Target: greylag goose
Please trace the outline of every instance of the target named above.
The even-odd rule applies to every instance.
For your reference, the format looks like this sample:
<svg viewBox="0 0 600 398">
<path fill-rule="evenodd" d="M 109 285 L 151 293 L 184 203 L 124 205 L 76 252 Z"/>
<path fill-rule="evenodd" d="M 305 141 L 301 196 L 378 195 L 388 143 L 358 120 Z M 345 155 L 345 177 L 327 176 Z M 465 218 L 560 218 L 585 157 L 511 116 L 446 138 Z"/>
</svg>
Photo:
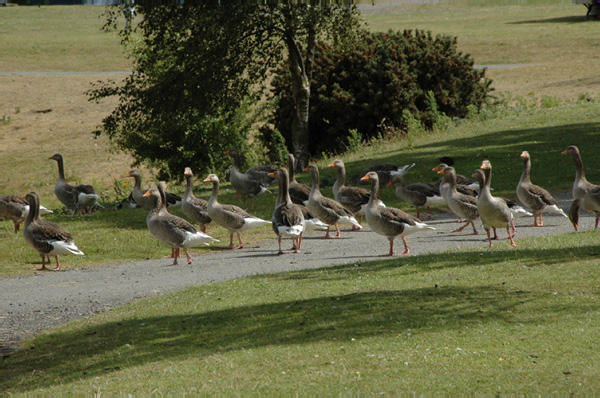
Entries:
<svg viewBox="0 0 600 398">
<path fill-rule="evenodd" d="M 128 197 L 121 200 L 116 206 L 117 210 L 133 208 L 137 208 L 141 207 L 133 198 L 133 193 L 130 193 Z"/>
<path fill-rule="evenodd" d="M 193 221 L 200 224 L 202 232 L 206 233 L 206 225 L 212 221 L 208 213 L 208 202 L 205 200 L 200 198 L 196 198 L 193 192 L 193 187 L 194 177 L 191 168 L 185 167 L 184 174 L 186 181 L 186 188 L 182 204 L 182 209 L 184 214 Z"/>
<path fill-rule="evenodd" d="M 150 197 L 144 194 L 149 190 L 145 190 L 141 188 L 141 175 L 138 169 L 132 169 L 124 176 L 127 178 L 134 178 L 134 186 L 132 192 L 132 196 L 135 202 L 141 207 L 148 211 L 153 208 L 154 200 Z M 175 194 L 166 191 L 166 206 L 168 207 L 181 205 L 182 201 L 181 197 Z"/>
<path fill-rule="evenodd" d="M 523 151 L 520 156 L 524 161 L 523 171 L 519 182 L 516 188 L 517 195 L 520 201 L 532 210 L 534 218 L 534 222 L 533 226 L 543 226 L 542 212 L 549 212 L 558 214 L 568 218 L 568 217 L 558 205 L 557 201 L 552 197 L 548 191 L 541 187 L 531 183 L 530 176 L 531 162 L 529 153 L 527 151 Z M 538 225 L 537 218 L 539 214 L 539 223 Z"/>
<path fill-rule="evenodd" d="M 289 184 L 289 191 L 290 197 L 293 203 L 301 205 L 305 205 L 308 201 L 308 198 L 310 194 L 310 187 L 304 184 L 297 182 L 295 178 L 295 159 L 293 154 L 288 154 L 288 158 Z"/>
<path fill-rule="evenodd" d="M 575 178 L 572 191 L 574 199 L 583 198 L 587 192 L 587 191 L 596 187 L 597 186 L 587 181 L 584 170 L 581 156 L 577 146 L 570 146 L 560 153 L 566 155 L 570 155 L 573 159 L 575 166 Z"/>
<path fill-rule="evenodd" d="M 450 232 L 460 232 L 466 228 L 470 223 L 473 228 L 473 233 L 474 235 L 478 234 L 474 223 L 480 216 L 478 211 L 477 200 L 475 197 L 459 193 L 456 189 L 456 176 L 454 168 L 450 166 L 447 166 L 438 170 L 438 173 L 444 175 L 445 182 L 444 184 L 448 186 L 446 194 L 446 200 L 450 210 L 462 219 L 466 220 L 466 223 L 461 227 Z"/>
<path fill-rule="evenodd" d="M 299 253 L 301 246 L 303 230 L 305 229 L 303 213 L 299 205 L 292 203 L 288 190 L 289 178 L 287 170 L 281 167 L 277 173 L 271 173 L 271 176 L 277 178 L 279 182 L 279 188 L 278 197 L 275 208 L 272 215 L 272 228 L 278 238 L 279 249 L 278 254 L 283 254 L 281 247 L 281 240 L 283 236 L 287 236 L 292 237 L 294 253 Z"/>
<path fill-rule="evenodd" d="M 191 264 L 193 259 L 188 252 L 187 248 L 193 247 L 203 244 L 208 245 L 210 242 L 218 240 L 198 230 L 189 222 L 168 212 L 164 203 L 166 202 L 165 187 L 164 182 L 159 182 L 158 187 L 147 190 L 144 194 L 144 198 L 148 198 L 152 201 L 153 206 L 146 219 L 148 228 L 151 234 L 159 241 L 171 246 L 174 259 L 173 265 L 177 265 L 177 260 L 180 254 L 180 249 L 183 248 L 188 264 Z"/>
<path fill-rule="evenodd" d="M 267 224 L 272 223 L 253 216 L 237 206 L 226 204 L 221 204 L 218 202 L 219 184 L 219 178 L 214 174 L 209 174 L 203 182 L 214 184 L 211 196 L 208 202 L 208 213 L 212 220 L 228 230 L 230 234 L 230 244 L 225 248 L 233 249 L 233 233 L 237 234 L 239 245 L 236 249 L 244 248 L 244 244 L 241 237 L 241 231 L 252 229 Z"/>
<path fill-rule="evenodd" d="M 94 186 L 82 184 L 74 186 L 67 183 L 65 179 L 64 172 L 63 158 L 62 155 L 57 153 L 48 159 L 57 161 L 58 166 L 59 176 L 54 189 L 55 194 L 60 201 L 67 207 L 67 209 L 82 213 L 84 208 L 88 212 L 92 211 L 97 207 L 102 207 L 98 202 L 99 196 L 95 193 Z"/>
<path fill-rule="evenodd" d="M 277 172 L 278 171 L 269 165 L 256 165 L 258 166 L 253 166 L 246 170 L 244 173 L 253 179 L 258 180 L 262 185 L 266 187 L 273 183 L 275 179 L 269 175 Z"/>
<path fill-rule="evenodd" d="M 304 220 L 305 232 L 320 231 L 325 231 L 328 229 L 328 225 L 324 223 L 309 210 L 306 206 L 302 205 L 298 205 L 302 211 Z"/>
<path fill-rule="evenodd" d="M 578 231 L 579 223 L 579 208 L 591 212 L 595 215 L 595 230 L 598 229 L 600 218 L 600 185 L 590 188 L 582 198 L 578 198 L 574 199 L 569 212 L 569 218 L 573 225 L 576 231 Z"/>
<path fill-rule="evenodd" d="M 420 211 L 421 207 L 426 207 L 428 216 L 425 220 L 431 219 L 430 206 L 442 203 L 444 203 L 444 199 L 438 190 L 427 184 L 421 183 L 416 183 L 405 186 L 404 179 L 401 175 L 393 175 L 388 183 L 388 186 L 395 185 L 395 195 L 402 200 L 416 207 L 416 217 L 420 220 Z"/>
<path fill-rule="evenodd" d="M 39 195 L 35 192 L 29 192 L 25 198 L 29 204 L 30 210 L 24 225 L 24 238 L 33 248 L 37 250 L 42 260 L 42 267 L 38 270 L 46 270 L 46 257 L 48 260 L 48 264 L 50 264 L 49 256 L 54 256 L 56 261 L 56 267 L 52 270 L 56 271 L 60 270 L 61 266 L 58 256 L 69 253 L 79 255 L 85 255 L 82 251 L 78 249 L 73 240 L 73 236 L 61 228 L 58 224 L 41 219 L 39 215 Z"/>
<path fill-rule="evenodd" d="M 481 190 L 477 200 L 477 207 L 482 223 L 487 234 L 489 245 L 491 248 L 493 246 L 491 241 L 490 228 L 494 228 L 494 234 L 496 228 L 506 228 L 510 241 L 512 246 L 517 246 L 512 237 L 516 232 L 512 214 L 505 200 L 501 198 L 497 198 L 491 195 L 490 187 L 491 183 L 492 168 L 491 164 L 488 160 L 484 160 L 481 166 L 481 170 L 477 171 L 472 175 L 480 181 Z M 511 234 L 511 225 L 513 231 Z"/>
<path fill-rule="evenodd" d="M 410 235 L 424 229 L 433 230 L 436 229 L 423 223 L 397 208 L 383 207 L 378 204 L 377 197 L 379 181 L 377 172 L 368 172 L 361 180 L 371 182 L 371 192 L 366 211 L 366 218 L 368 223 L 372 230 L 379 234 L 387 237 L 390 243 L 390 248 L 389 253 L 381 256 L 393 256 L 393 242 L 396 236 L 401 236 L 404 244 L 405 250 L 401 255 L 408 255 L 410 249 L 406 241 L 406 236 Z"/>
<path fill-rule="evenodd" d="M 236 149 L 231 149 L 225 152 L 233 158 L 233 164 L 230 170 L 230 182 L 234 188 L 241 197 L 245 208 L 246 206 L 246 196 L 250 197 L 252 200 L 251 210 L 254 208 L 254 197 L 263 193 L 269 192 L 265 186 L 257 179 L 248 174 L 240 172 L 239 169 L 240 164 L 239 153 Z"/>
<path fill-rule="evenodd" d="M 328 225 L 324 238 L 330 238 L 329 232 L 331 225 L 335 226 L 337 232 L 335 237 L 340 237 L 341 235 L 338 224 L 349 224 L 354 226 L 358 229 L 362 228 L 355 218 L 352 213 L 335 200 L 322 196 L 319 186 L 319 173 L 318 168 L 314 165 L 310 165 L 303 171 L 307 171 L 311 174 L 312 183 L 307 208 L 324 223 Z"/>
<path fill-rule="evenodd" d="M 25 219 L 29 213 L 30 207 L 27 201 L 23 197 L 16 195 L 0 195 L 0 220 L 5 219 L 13 221 L 15 233 L 19 232 L 20 225 Z M 43 214 L 54 213 L 40 204 L 39 214 Z"/>
<path fill-rule="evenodd" d="M 346 173 L 345 166 L 343 160 L 337 159 L 327 167 L 337 169 L 337 178 L 333 186 L 333 192 L 335 200 L 342 204 L 345 208 L 355 215 L 359 214 L 359 224 L 362 224 L 362 218 L 365 214 L 367 204 L 369 200 L 370 194 L 368 190 L 358 187 L 345 187 Z M 380 205 L 385 206 L 382 202 Z M 351 229 L 355 230 L 356 226 Z"/>
<path fill-rule="evenodd" d="M 479 189 L 479 184 L 475 181 L 464 176 L 465 175 L 457 174 L 455 170 L 456 182 L 456 188 L 459 193 L 466 195 L 477 197 Z M 447 198 L 445 196 L 448 191 L 449 187 L 445 180 L 443 176 L 433 185 L 436 189 L 440 191 L 441 196 L 445 199 Z M 450 166 L 444 163 L 442 163 L 434 168 L 433 167 L 433 171 L 439 171 Z"/>
</svg>

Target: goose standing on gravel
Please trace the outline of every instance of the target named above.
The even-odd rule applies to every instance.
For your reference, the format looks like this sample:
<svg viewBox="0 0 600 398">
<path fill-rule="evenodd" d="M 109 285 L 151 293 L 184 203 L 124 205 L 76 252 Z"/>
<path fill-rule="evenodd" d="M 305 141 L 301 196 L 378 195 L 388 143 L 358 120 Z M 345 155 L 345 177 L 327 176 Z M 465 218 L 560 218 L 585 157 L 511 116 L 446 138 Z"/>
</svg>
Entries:
<svg viewBox="0 0 600 398">
<path fill-rule="evenodd" d="M 456 180 L 456 189 L 459 193 L 470 196 L 477 197 L 479 190 L 479 184 L 475 181 L 455 172 Z M 444 177 L 442 177 L 435 183 L 433 185 L 440 193 L 442 197 L 446 200 L 446 195 L 449 190 L 449 186 Z M 442 162 L 441 164 L 432 169 L 437 172 L 446 168 L 450 166 Z"/>
<path fill-rule="evenodd" d="M 254 209 L 254 200 L 255 196 L 268 192 L 267 188 L 257 179 L 245 173 L 240 172 L 239 169 L 240 164 L 239 153 L 236 149 L 230 149 L 224 153 L 227 154 L 233 158 L 233 164 L 230 170 L 230 182 L 242 199 L 244 207 L 246 208 L 246 197 L 250 197 L 252 201 L 251 209 Z"/>
<path fill-rule="evenodd" d="M 188 252 L 187 248 L 193 247 L 203 244 L 207 245 L 211 242 L 217 240 L 198 230 L 189 222 L 168 212 L 165 205 L 166 201 L 165 186 L 164 182 L 159 182 L 158 187 L 147 190 L 144 194 L 144 198 L 149 198 L 154 204 L 147 217 L 147 225 L 150 232 L 157 240 L 171 246 L 174 259 L 173 265 L 177 265 L 177 260 L 180 255 L 180 249 L 183 248 L 188 264 L 191 264 L 193 259 Z"/>
<path fill-rule="evenodd" d="M 297 182 L 295 178 L 295 159 L 291 152 L 288 156 L 289 186 L 289 191 L 290 197 L 293 203 L 301 205 L 306 205 L 308 198 L 310 194 L 310 187 L 304 184 Z"/>
<path fill-rule="evenodd" d="M 377 193 L 379 189 L 379 180 L 377 172 L 368 172 L 361 180 L 371 182 L 371 192 L 366 211 L 366 218 L 368 223 L 372 230 L 379 234 L 387 237 L 390 243 L 390 249 L 388 254 L 382 255 L 382 257 L 394 255 L 393 250 L 393 242 L 396 236 L 401 236 L 404 244 L 405 250 L 401 255 L 408 255 L 410 249 L 406 241 L 406 236 L 410 235 L 424 229 L 433 230 L 436 229 L 423 223 L 399 209 L 380 206 L 377 199 Z"/>
<path fill-rule="evenodd" d="M 335 226 L 337 232 L 335 237 L 340 237 L 341 235 L 338 224 L 349 224 L 354 226 L 358 229 L 362 228 L 355 218 L 352 213 L 335 200 L 322 196 L 319 186 L 319 169 L 314 165 L 310 165 L 303 171 L 307 171 L 311 174 L 312 183 L 307 208 L 324 223 L 328 225 L 324 238 L 330 238 L 329 232 L 331 225 Z"/>
<path fill-rule="evenodd" d="M 379 178 L 380 189 L 387 186 L 392 176 L 395 175 L 404 176 L 411 169 L 415 166 L 415 163 L 411 163 L 406 165 L 401 166 L 397 166 L 392 164 L 375 164 L 368 167 L 361 171 L 360 176 L 363 176 L 372 171 L 376 172 L 378 174 Z"/>
<path fill-rule="evenodd" d="M 82 184 L 74 186 L 67 183 L 65 179 L 64 172 L 63 158 L 62 155 L 57 153 L 48 159 L 57 161 L 58 166 L 59 176 L 54 189 L 55 194 L 60 201 L 69 209 L 82 213 L 84 208 L 88 212 L 92 211 L 95 207 L 101 206 L 98 201 L 99 196 L 95 193 L 94 186 Z"/>
<path fill-rule="evenodd" d="M 574 199 L 569 212 L 569 218 L 573 225 L 576 231 L 578 231 L 579 223 L 579 210 L 580 208 L 590 212 L 595 215 L 595 230 L 598 229 L 599 224 L 600 220 L 600 186 L 595 186 L 587 191 L 583 198 L 578 198 Z"/>
<path fill-rule="evenodd" d="M 420 220 L 420 211 L 421 207 L 426 207 L 428 214 L 426 220 L 432 219 L 431 218 L 430 206 L 437 204 L 444 203 L 444 199 L 438 190 L 427 184 L 421 183 L 416 183 L 405 186 L 404 179 L 402 176 L 397 175 L 393 175 L 388 183 L 388 186 L 395 185 L 395 195 L 402 200 L 416 207 L 416 218 Z"/>
<path fill-rule="evenodd" d="M 208 224 L 212 221 L 208 213 L 208 202 L 205 200 L 200 198 L 196 198 L 193 192 L 193 187 L 194 177 L 191 168 L 186 167 L 184 171 L 184 176 L 186 180 L 186 188 L 182 204 L 182 210 L 184 214 L 194 222 L 200 224 L 202 232 L 206 233 L 206 224 Z"/>
<path fill-rule="evenodd" d="M 454 168 L 450 166 L 447 166 L 438 170 L 438 174 L 443 174 L 445 180 L 444 185 L 447 185 L 446 198 L 447 203 L 451 211 L 466 222 L 463 226 L 450 232 L 460 232 L 466 228 L 470 223 L 472 226 L 474 235 L 478 234 L 474 223 L 480 216 L 478 210 L 477 199 L 472 196 L 459 193 L 456 188 L 456 174 Z"/>
<path fill-rule="evenodd" d="M 124 176 L 127 178 L 134 178 L 134 186 L 132 192 L 132 196 L 135 202 L 141 207 L 148 211 L 152 210 L 154 204 L 154 200 L 149 196 L 145 196 L 145 193 L 149 190 L 145 190 L 141 188 L 141 175 L 138 169 L 132 169 Z M 181 197 L 175 194 L 166 191 L 166 206 L 168 207 L 181 205 L 182 201 Z"/>
<path fill-rule="evenodd" d="M 5 219 L 13 221 L 15 234 L 19 231 L 20 225 L 26 218 L 30 211 L 30 207 L 27 201 L 22 197 L 18 195 L 0 195 L 0 220 Z M 41 214 L 54 213 L 41 205 L 39 212 Z"/>
<path fill-rule="evenodd" d="M 47 270 L 45 260 L 48 259 L 48 264 L 50 264 L 49 256 L 54 256 L 56 261 L 56 267 L 52 270 L 56 271 L 60 270 L 61 266 L 58 257 L 60 255 L 69 253 L 79 255 L 85 255 L 82 251 L 78 249 L 73 240 L 73 236 L 64 230 L 56 223 L 44 220 L 40 218 L 39 213 L 40 204 L 39 195 L 35 192 L 29 192 L 25 198 L 29 205 L 30 210 L 24 225 L 24 238 L 33 248 L 37 250 L 42 260 L 42 267 L 38 270 Z"/>
<path fill-rule="evenodd" d="M 304 223 L 304 219 L 302 211 L 299 205 L 292 203 L 288 190 L 289 178 L 287 170 L 281 167 L 277 173 L 270 173 L 272 177 L 279 179 L 279 188 L 278 197 L 275 208 L 272 215 L 272 226 L 273 230 L 278 237 L 278 241 L 279 249 L 278 254 L 283 254 L 281 247 L 281 241 L 282 237 L 287 236 L 292 237 L 294 253 L 299 253 L 301 246 L 303 232 L 305 228 Z"/>
<path fill-rule="evenodd" d="M 516 189 L 517 195 L 520 201 L 532 210 L 534 218 L 534 222 L 533 226 L 543 226 L 542 213 L 545 212 L 549 212 L 558 214 L 568 218 L 568 217 L 558 205 L 557 201 L 552 197 L 548 191 L 541 187 L 531 183 L 530 176 L 531 162 L 529 153 L 527 151 L 523 151 L 520 156 L 524 161 L 523 171 L 519 182 Z M 537 218 L 539 214 L 539 223 L 538 225 Z"/>
<path fill-rule="evenodd" d="M 219 178 L 214 174 L 210 174 L 203 182 L 214 184 L 211 196 L 208 202 L 208 213 L 212 220 L 228 230 L 230 234 L 230 243 L 227 249 L 233 249 L 233 233 L 237 234 L 239 245 L 236 249 L 242 249 L 244 246 L 241 236 L 241 231 L 247 230 L 271 223 L 270 221 L 266 221 L 253 216 L 237 206 L 226 204 L 221 204 L 218 202 L 219 184 Z"/>
<path fill-rule="evenodd" d="M 493 246 L 491 241 L 490 228 L 494 228 L 494 233 L 496 237 L 496 228 L 506 228 L 510 241 L 512 246 L 517 246 L 512 237 L 516 232 L 512 214 L 505 200 L 501 198 L 497 198 L 491 195 L 490 185 L 491 185 L 492 168 L 491 164 L 488 160 L 484 160 L 481 166 L 481 170 L 476 171 L 473 176 L 479 179 L 481 188 L 477 201 L 477 207 L 482 223 L 487 234 L 489 245 L 491 248 Z M 510 229 L 512 225 L 513 233 Z"/>
<path fill-rule="evenodd" d="M 590 189 L 593 189 L 597 186 L 587 181 L 584 170 L 581 156 L 577 146 L 569 146 L 560 154 L 566 155 L 570 155 L 573 159 L 575 166 L 575 178 L 572 190 L 573 196 L 574 199 L 583 198 Z"/>
<path fill-rule="evenodd" d="M 369 191 L 363 188 L 357 187 L 345 187 L 346 175 L 346 170 L 343 160 L 337 159 L 327 167 L 337 169 L 337 178 L 333 186 L 333 192 L 335 200 L 342 204 L 345 208 L 355 215 L 359 214 L 359 224 L 362 224 L 362 217 L 365 215 L 366 207 L 370 197 Z M 353 225 L 352 231 L 356 229 Z"/>
</svg>

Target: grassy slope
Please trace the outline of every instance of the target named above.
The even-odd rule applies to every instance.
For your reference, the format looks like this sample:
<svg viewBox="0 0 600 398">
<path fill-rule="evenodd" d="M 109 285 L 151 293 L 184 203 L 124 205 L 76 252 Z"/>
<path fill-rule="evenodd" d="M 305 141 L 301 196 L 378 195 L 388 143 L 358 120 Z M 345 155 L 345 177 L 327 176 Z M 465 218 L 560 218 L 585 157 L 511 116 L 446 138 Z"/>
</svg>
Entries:
<svg viewBox="0 0 600 398">
<path fill-rule="evenodd" d="M 521 240 L 517 251 L 500 248 L 493 251 L 481 250 L 362 263 L 330 269 L 255 277 L 191 289 L 170 295 L 143 301 L 56 329 L 27 343 L 25 349 L 2 361 L 4 380 L 0 386 L 11 391 L 180 392 L 230 392 L 235 388 L 236 393 L 298 391 L 313 393 L 351 391 L 543 392 L 557 391 L 576 393 L 597 391 L 600 387 L 598 356 L 598 280 L 600 273 L 597 234 L 590 232 L 556 237 Z"/>
</svg>

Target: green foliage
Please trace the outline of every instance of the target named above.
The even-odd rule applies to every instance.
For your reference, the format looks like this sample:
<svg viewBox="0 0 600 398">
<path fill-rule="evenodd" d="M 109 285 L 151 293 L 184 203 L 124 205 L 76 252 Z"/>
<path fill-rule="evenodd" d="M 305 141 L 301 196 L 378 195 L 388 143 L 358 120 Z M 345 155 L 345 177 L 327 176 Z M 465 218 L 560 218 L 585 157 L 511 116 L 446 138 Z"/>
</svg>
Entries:
<svg viewBox="0 0 600 398">
<path fill-rule="evenodd" d="M 119 104 L 96 131 L 96 135 L 107 134 L 118 147 L 131 153 L 138 164 L 150 158 L 160 170 L 160 178 L 171 174 L 180 180 L 184 166 L 191 166 L 197 173 L 212 172 L 224 172 L 230 161 L 222 152 L 232 147 L 243 148 L 250 129 L 250 120 L 245 120 L 248 109 L 245 105 L 247 101 L 258 98 L 261 91 L 257 86 L 264 78 L 280 48 L 274 41 L 268 40 L 264 28 L 268 21 L 252 8 L 228 5 L 215 6 L 187 5 L 156 6 L 146 8 L 136 6 L 136 12 L 143 17 L 136 29 L 141 39 L 124 28 L 121 32 L 124 43 L 129 46 L 134 60 L 134 72 L 122 84 L 100 84 L 88 93 L 90 99 L 98 101 L 108 96 L 120 96 Z M 107 25 L 117 23 L 121 11 L 118 7 L 109 12 Z"/>
<path fill-rule="evenodd" d="M 391 32 L 385 33 L 362 32 L 360 40 L 354 41 L 352 46 L 333 46 L 319 42 L 315 58 L 310 105 L 310 154 L 331 153 L 343 150 L 350 130 L 357 129 L 366 140 L 380 133 L 383 122 L 397 129 L 405 130 L 403 111 L 408 110 L 428 128 L 432 128 L 442 114 L 451 118 L 467 116 L 469 104 L 480 108 L 491 90 L 491 81 L 485 77 L 485 70 L 474 70 L 472 58 L 457 51 L 456 38 L 445 36 L 433 36 L 430 32 L 417 31 Z M 275 126 L 289 142 L 291 135 L 290 128 L 294 105 L 287 70 L 280 68 L 272 81 L 273 89 L 279 101 L 273 120 Z M 428 99 L 429 91 L 436 101 Z"/>
</svg>

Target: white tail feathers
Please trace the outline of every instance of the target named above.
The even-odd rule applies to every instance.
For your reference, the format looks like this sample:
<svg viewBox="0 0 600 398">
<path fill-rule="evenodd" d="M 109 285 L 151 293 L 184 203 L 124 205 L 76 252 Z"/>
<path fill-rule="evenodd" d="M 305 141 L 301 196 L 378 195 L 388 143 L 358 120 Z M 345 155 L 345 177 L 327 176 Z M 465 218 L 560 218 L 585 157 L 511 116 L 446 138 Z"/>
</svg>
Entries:
<svg viewBox="0 0 600 398">
<path fill-rule="evenodd" d="M 219 242 L 219 240 L 212 237 L 200 231 L 194 233 L 186 231 L 186 237 L 181 246 L 185 248 L 197 246 L 202 244 L 207 245 L 211 242 Z"/>
<path fill-rule="evenodd" d="M 355 217 L 349 216 L 343 216 L 339 218 L 338 223 L 338 224 L 343 225 L 352 225 L 358 228 L 358 229 L 362 229 L 362 227 L 358 222 Z"/>
</svg>

